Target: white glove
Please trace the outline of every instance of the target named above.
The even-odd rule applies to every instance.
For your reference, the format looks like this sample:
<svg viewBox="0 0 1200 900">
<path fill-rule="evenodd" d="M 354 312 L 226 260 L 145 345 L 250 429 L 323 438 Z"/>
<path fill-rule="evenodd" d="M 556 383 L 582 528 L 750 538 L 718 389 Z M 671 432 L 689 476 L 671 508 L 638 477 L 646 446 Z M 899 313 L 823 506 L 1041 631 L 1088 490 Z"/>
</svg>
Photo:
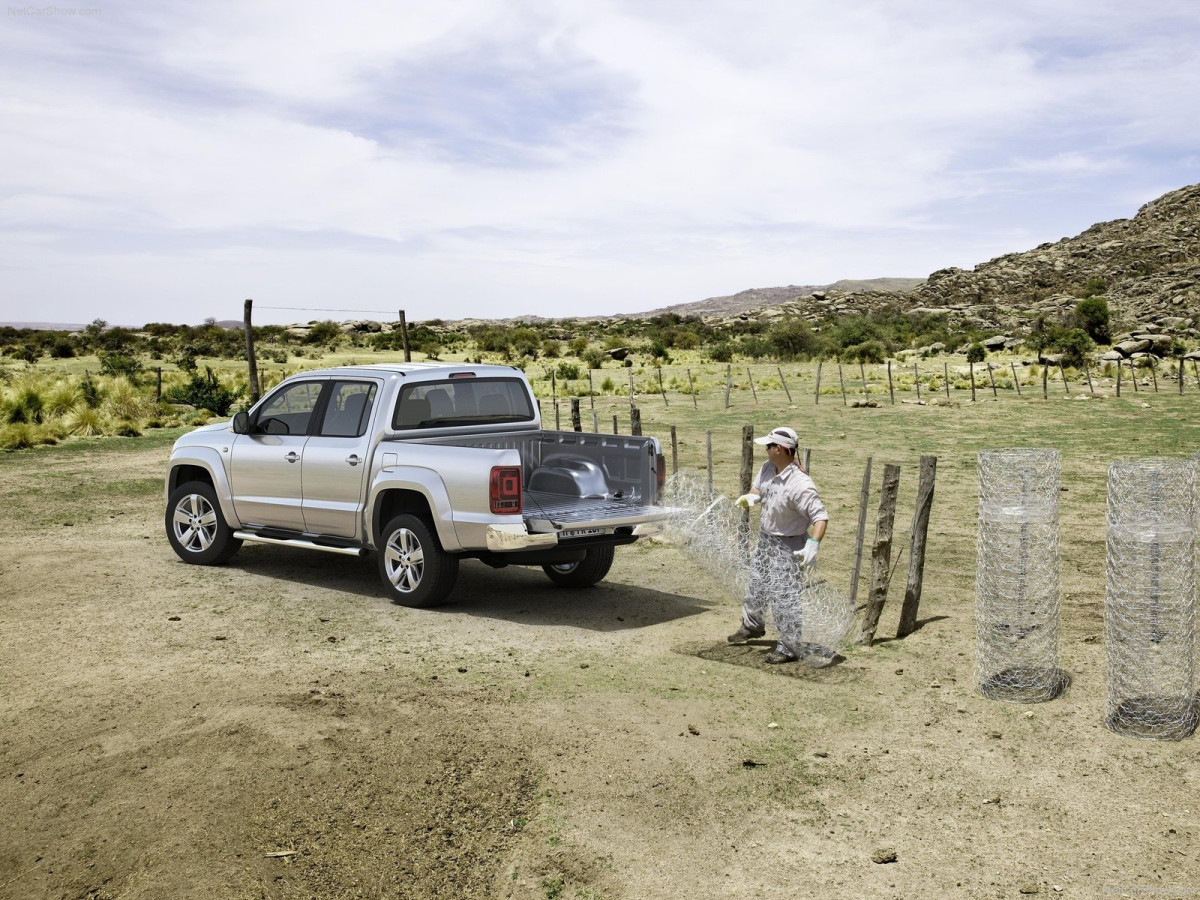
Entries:
<svg viewBox="0 0 1200 900">
<path fill-rule="evenodd" d="M 761 500 L 761 496 L 754 493 L 746 493 L 737 498 L 734 505 L 743 509 L 749 509 L 758 504 Z"/>
<path fill-rule="evenodd" d="M 820 545 L 820 541 L 814 538 L 810 537 L 803 548 L 794 552 L 794 556 L 798 559 L 801 565 L 807 568 L 811 568 L 815 566 Z"/>
</svg>

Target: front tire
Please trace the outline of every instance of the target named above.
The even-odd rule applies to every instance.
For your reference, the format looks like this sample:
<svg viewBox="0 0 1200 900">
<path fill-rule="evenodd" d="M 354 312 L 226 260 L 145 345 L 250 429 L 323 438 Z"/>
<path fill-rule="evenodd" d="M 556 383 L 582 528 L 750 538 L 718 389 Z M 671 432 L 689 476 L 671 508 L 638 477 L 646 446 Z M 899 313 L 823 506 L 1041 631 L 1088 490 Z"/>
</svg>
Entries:
<svg viewBox="0 0 1200 900">
<path fill-rule="evenodd" d="M 560 586 L 577 588 L 593 586 L 605 578 L 613 563 L 616 548 L 611 545 L 602 545 L 588 548 L 585 558 L 577 562 L 542 566 L 543 570 L 552 582 Z"/>
<path fill-rule="evenodd" d="M 445 552 L 426 522 L 413 514 L 403 514 L 391 519 L 382 532 L 378 557 L 380 577 L 393 602 L 399 605 L 418 608 L 434 606 L 444 602 L 453 589 L 458 574 L 459 558 Z"/>
<path fill-rule="evenodd" d="M 193 481 L 182 484 L 173 491 L 168 500 L 165 521 L 167 536 L 173 550 L 185 563 L 201 565 L 217 565 L 225 562 L 235 554 L 242 545 L 242 541 L 233 537 L 232 531 L 223 517 L 214 488 L 206 482 Z"/>
</svg>

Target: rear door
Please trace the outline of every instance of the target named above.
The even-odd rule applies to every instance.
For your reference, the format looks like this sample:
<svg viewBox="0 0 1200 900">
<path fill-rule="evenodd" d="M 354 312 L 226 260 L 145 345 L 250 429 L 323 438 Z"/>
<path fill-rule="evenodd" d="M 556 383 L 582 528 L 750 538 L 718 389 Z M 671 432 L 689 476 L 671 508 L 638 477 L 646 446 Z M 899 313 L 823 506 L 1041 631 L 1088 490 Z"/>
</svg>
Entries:
<svg viewBox="0 0 1200 900">
<path fill-rule="evenodd" d="M 360 539 L 365 473 L 369 465 L 373 430 L 371 423 L 382 383 L 369 379 L 339 380 L 332 381 L 320 424 L 305 445 L 303 453 L 303 516 L 306 530 L 317 534 Z"/>
<path fill-rule="evenodd" d="M 230 475 L 234 506 L 239 520 L 245 524 L 289 529 L 299 531 L 304 529 L 302 506 L 302 459 L 325 380 L 315 379 L 287 384 L 271 394 L 255 412 L 250 434 L 238 435 L 231 448 Z"/>
</svg>

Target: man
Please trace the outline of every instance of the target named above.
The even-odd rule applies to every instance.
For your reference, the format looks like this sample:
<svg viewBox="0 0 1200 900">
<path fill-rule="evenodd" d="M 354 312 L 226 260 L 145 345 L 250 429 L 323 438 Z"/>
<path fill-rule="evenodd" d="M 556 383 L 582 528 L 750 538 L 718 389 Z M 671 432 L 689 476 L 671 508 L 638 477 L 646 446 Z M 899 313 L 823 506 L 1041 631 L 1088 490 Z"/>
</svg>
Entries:
<svg viewBox="0 0 1200 900">
<path fill-rule="evenodd" d="M 796 660 L 801 628 L 800 599 L 797 565 L 808 571 L 814 566 L 829 517 L 812 480 L 800 467 L 796 459 L 798 440 L 796 432 L 789 427 L 777 427 L 765 436 L 755 439 L 755 443 L 766 446 L 768 461 L 762 465 L 749 492 L 738 498 L 735 504 L 747 509 L 762 502 L 759 536 L 752 558 L 749 583 L 742 611 L 742 626 L 727 639 L 731 643 L 740 644 L 765 635 L 765 610 L 770 603 L 779 636 L 777 645 L 765 658 L 766 663 L 777 664 Z"/>
</svg>

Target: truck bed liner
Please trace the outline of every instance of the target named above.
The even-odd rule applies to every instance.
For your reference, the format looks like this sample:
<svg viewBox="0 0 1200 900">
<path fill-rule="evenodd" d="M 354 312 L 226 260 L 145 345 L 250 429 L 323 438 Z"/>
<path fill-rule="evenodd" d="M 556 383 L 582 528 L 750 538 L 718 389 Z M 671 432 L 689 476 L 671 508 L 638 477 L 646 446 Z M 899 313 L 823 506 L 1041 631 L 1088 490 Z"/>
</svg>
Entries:
<svg viewBox="0 0 1200 900">
<path fill-rule="evenodd" d="M 551 493 L 526 491 L 523 495 L 523 516 L 530 531 L 538 533 L 555 531 L 577 527 L 616 527 L 666 519 L 674 512 L 669 508 L 653 505 L 640 505 L 618 500 L 604 499 L 584 499 Z"/>
</svg>

